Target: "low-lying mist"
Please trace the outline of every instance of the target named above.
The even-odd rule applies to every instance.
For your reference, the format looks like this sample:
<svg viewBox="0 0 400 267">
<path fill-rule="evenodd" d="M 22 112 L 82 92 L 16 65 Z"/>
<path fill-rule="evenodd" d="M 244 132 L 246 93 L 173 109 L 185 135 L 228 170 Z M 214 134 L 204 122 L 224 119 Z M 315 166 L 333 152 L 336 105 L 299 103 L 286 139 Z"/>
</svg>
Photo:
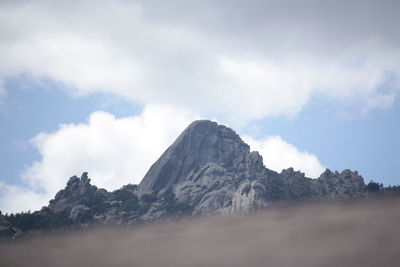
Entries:
<svg viewBox="0 0 400 267">
<path fill-rule="evenodd" d="M 175 266 L 294 266 L 298 267 L 323 266 L 400 266 L 400 198 L 382 200 L 366 201 L 352 203 L 325 203 L 290 206 L 272 209 L 249 215 L 240 215 L 232 217 L 207 217 L 178 222 L 172 222 L 126 228 L 101 228 L 83 231 L 46 234 L 38 238 L 27 240 L 10 240 L 0 244 L 0 266 L 91 266 L 95 267 L 102 266 Z"/>
</svg>

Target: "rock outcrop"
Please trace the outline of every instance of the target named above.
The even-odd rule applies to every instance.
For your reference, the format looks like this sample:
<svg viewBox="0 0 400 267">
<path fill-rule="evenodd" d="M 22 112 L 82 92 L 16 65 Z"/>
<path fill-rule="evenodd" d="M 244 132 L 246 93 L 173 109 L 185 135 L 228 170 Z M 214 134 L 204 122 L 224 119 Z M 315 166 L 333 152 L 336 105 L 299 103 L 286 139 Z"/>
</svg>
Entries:
<svg viewBox="0 0 400 267">
<path fill-rule="evenodd" d="M 250 154 L 250 149 L 232 129 L 207 120 L 200 120 L 192 123 L 165 152 L 153 165 L 143 179 L 138 188 L 139 194 L 154 192 L 169 186 L 189 181 L 197 182 L 204 177 L 203 173 L 212 174 L 232 170 L 236 172 L 250 172 L 262 169 L 262 157 L 257 153 Z"/>
<path fill-rule="evenodd" d="M 251 152 L 249 147 L 232 129 L 207 120 L 202 120 L 191 123 L 152 166 L 139 185 L 127 185 L 113 192 L 108 192 L 91 184 L 86 172 L 79 178 L 75 176 L 70 178 L 65 189 L 59 191 L 49 205 L 34 214 L 35 225 L 40 228 L 63 225 L 76 225 L 85 226 L 91 223 L 120 224 L 131 224 L 144 221 L 155 221 L 173 217 L 208 214 L 217 214 L 248 213 L 280 202 L 297 201 L 303 199 L 313 199 L 360 198 L 366 193 L 366 187 L 362 177 L 356 172 L 345 170 L 340 173 L 327 170 L 317 179 L 309 179 L 302 173 L 289 168 L 278 173 L 265 167 L 261 155 L 256 151 Z"/>
<path fill-rule="evenodd" d="M 251 152 L 249 146 L 231 128 L 206 120 L 192 122 L 153 165 L 138 186 L 128 186 L 113 192 L 109 192 L 91 185 L 86 173 L 80 178 L 76 177 L 70 178 L 65 189 L 60 191 L 50 203 L 48 208 L 54 213 L 65 212 L 73 223 L 82 223 L 90 220 L 99 222 L 116 224 L 158 220 L 170 216 L 212 214 L 248 213 L 272 205 L 277 202 L 296 201 L 301 199 L 340 198 L 354 198 L 362 196 L 365 192 L 364 180 L 358 173 L 347 170 L 340 173 L 327 170 L 317 179 L 309 179 L 302 173 L 289 168 L 279 173 L 270 170 L 263 165 L 263 160 L 259 152 Z"/>
<path fill-rule="evenodd" d="M 170 188 L 174 194 L 178 202 L 188 203 L 193 209 L 193 214 L 202 214 L 217 213 L 228 214 L 236 212 L 250 212 L 267 206 L 276 202 L 291 201 L 308 198 L 352 198 L 362 196 L 365 192 L 365 186 L 362 178 L 358 173 L 347 170 L 340 173 L 327 170 L 317 179 L 306 178 L 303 173 L 297 172 L 291 168 L 284 170 L 279 174 L 264 167 L 262 158 L 258 152 L 250 152 L 250 149 L 232 129 L 207 120 L 193 122 L 153 165 L 138 187 L 138 194 L 149 193 L 156 195 L 161 189 Z"/>
</svg>

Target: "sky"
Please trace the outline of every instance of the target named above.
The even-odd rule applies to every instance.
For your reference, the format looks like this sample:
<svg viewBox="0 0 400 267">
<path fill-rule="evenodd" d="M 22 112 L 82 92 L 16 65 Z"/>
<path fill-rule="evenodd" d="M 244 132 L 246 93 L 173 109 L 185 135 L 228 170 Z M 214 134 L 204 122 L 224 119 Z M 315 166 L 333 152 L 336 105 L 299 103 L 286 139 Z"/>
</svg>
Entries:
<svg viewBox="0 0 400 267">
<path fill-rule="evenodd" d="M 344 169 L 357 170 L 367 183 L 371 180 L 393 185 L 400 184 L 396 169 L 400 164 L 400 101 L 400 37 L 398 33 L 400 2 L 387 0 L 342 1 L 275 1 L 271 0 L 227 1 L 163 1 L 157 0 L 135 1 L 120 0 L 112 1 L 20 0 L 22 1 L 0 1 L 0 211 L 15 212 L 40 209 L 64 186 L 70 177 L 88 171 L 93 184 L 113 191 L 128 183 L 139 183 L 151 165 L 192 120 L 209 119 L 233 128 L 252 148 L 262 154 L 265 166 L 278 172 L 290 166 L 315 179 L 327 168 L 340 171 Z"/>
</svg>

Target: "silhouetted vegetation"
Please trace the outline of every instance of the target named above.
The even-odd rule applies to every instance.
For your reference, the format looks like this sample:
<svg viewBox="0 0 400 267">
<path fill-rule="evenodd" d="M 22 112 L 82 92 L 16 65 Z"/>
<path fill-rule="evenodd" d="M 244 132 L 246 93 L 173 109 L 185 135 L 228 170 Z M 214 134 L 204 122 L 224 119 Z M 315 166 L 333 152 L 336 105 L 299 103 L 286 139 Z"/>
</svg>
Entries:
<svg viewBox="0 0 400 267">
<path fill-rule="evenodd" d="M 190 214 L 194 210 L 193 209 L 188 203 L 178 202 L 175 196 L 172 192 L 168 192 L 162 199 L 162 203 L 164 203 L 165 210 L 167 211 L 168 215 L 183 215 Z"/>
<path fill-rule="evenodd" d="M 156 201 L 157 200 L 157 196 L 153 194 L 145 194 L 141 196 L 140 200 L 145 203 L 152 203 Z"/>
<path fill-rule="evenodd" d="M 128 184 L 120 189 L 114 191 L 113 193 L 115 200 L 120 201 L 122 202 L 121 206 L 124 211 L 129 212 L 138 211 L 140 207 L 139 203 L 139 199 L 134 193 L 137 186 L 137 185 Z"/>
<path fill-rule="evenodd" d="M 400 186 L 393 186 L 389 185 L 388 187 L 383 188 L 383 191 L 387 192 L 400 193 Z"/>
<path fill-rule="evenodd" d="M 383 184 L 380 184 L 371 180 L 367 185 L 367 188 L 368 192 L 375 193 L 380 192 L 383 187 Z"/>
<path fill-rule="evenodd" d="M 51 212 L 48 208 L 44 208 L 39 213 L 39 211 L 31 213 L 30 211 L 7 215 L 9 214 L 5 214 L 5 219 L 9 222 L 15 227 L 24 231 L 44 229 L 51 229 L 68 226 L 68 225 L 72 225 L 73 221 L 69 218 L 69 214 L 65 211 L 55 214 Z"/>
<path fill-rule="evenodd" d="M 154 194 L 144 194 L 139 198 L 136 194 L 136 185 L 127 185 L 113 192 L 111 201 L 104 199 L 101 194 L 91 194 L 90 197 L 82 198 L 78 204 L 86 205 L 89 209 L 80 211 L 79 216 L 72 219 L 71 214 L 71 207 L 55 213 L 48 207 L 41 208 L 42 210 L 34 212 L 24 212 L 13 214 L 1 215 L 14 227 L 23 231 L 23 232 L 36 230 L 77 227 L 83 223 L 93 223 L 95 215 L 102 215 L 114 205 L 119 205 L 126 214 L 125 219 L 135 215 L 139 222 L 141 216 L 146 214 L 152 206 L 156 203 L 160 209 L 165 211 L 165 217 L 179 217 L 192 214 L 194 208 L 188 203 L 179 202 L 173 192 L 168 190 L 158 196 Z M 367 192 L 366 197 L 400 197 L 400 186 L 389 186 L 385 187 L 380 183 L 370 181 L 366 186 Z M 281 193 L 278 186 L 272 184 L 271 196 L 272 200 L 274 196 Z M 114 198 L 117 204 L 111 202 Z"/>
</svg>

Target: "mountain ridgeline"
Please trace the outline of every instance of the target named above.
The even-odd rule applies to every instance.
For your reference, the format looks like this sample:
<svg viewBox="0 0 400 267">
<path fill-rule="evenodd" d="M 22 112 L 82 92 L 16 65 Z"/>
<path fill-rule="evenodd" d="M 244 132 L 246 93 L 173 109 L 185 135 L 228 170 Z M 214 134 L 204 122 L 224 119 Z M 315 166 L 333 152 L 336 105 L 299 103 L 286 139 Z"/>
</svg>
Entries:
<svg viewBox="0 0 400 267">
<path fill-rule="evenodd" d="M 47 207 L 33 213 L 24 213 L 6 216 L 7 222 L 17 226 L 22 231 L 53 228 L 63 226 L 86 226 L 92 224 L 106 224 L 129 225 L 141 222 L 156 221 L 193 215 L 246 213 L 258 210 L 279 203 L 296 201 L 306 199 L 351 199 L 366 196 L 368 189 L 362 177 L 355 171 L 345 170 L 340 173 L 327 170 L 317 179 L 306 178 L 303 174 L 290 168 L 278 173 L 265 167 L 261 156 L 257 151 L 250 152 L 250 148 L 232 129 L 207 120 L 200 120 L 190 124 L 152 166 L 139 185 L 127 185 L 118 190 L 111 192 L 92 186 L 86 172 L 79 178 L 75 176 L 70 178 L 65 188 L 57 193 Z M 13 232 L 9 229 L 9 235 Z"/>
</svg>

